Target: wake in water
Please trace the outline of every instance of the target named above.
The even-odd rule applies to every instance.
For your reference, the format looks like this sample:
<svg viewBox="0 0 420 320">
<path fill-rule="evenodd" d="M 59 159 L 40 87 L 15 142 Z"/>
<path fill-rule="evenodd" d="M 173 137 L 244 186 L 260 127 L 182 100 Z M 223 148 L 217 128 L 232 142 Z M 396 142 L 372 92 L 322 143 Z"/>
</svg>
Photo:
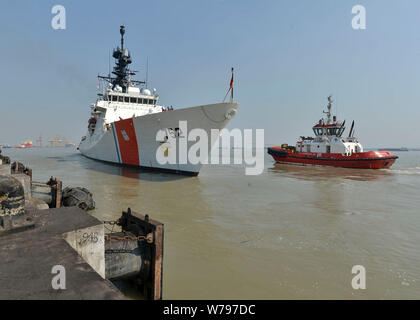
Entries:
<svg viewBox="0 0 420 320">
<path fill-rule="evenodd" d="M 392 173 L 407 175 L 420 175 L 420 167 L 413 167 L 415 168 L 398 169 L 391 169 Z"/>
</svg>

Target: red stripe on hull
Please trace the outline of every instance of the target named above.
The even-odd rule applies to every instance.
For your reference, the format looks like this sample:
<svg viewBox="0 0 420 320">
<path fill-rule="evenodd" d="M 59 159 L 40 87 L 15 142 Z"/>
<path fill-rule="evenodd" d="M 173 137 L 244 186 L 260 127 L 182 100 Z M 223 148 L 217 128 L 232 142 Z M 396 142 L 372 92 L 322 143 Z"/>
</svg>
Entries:
<svg viewBox="0 0 420 320">
<path fill-rule="evenodd" d="M 133 121 L 130 117 L 129 119 L 121 120 L 114 123 L 120 151 L 121 156 L 121 160 L 123 164 L 139 166 L 140 165 L 139 158 L 139 154 L 138 145 Z"/>
</svg>

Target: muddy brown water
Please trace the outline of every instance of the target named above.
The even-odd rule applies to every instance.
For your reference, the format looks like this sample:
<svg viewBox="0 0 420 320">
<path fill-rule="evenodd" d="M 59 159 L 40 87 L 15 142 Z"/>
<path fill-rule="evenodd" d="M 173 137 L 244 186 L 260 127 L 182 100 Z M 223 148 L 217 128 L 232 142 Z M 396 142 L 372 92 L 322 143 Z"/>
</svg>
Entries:
<svg viewBox="0 0 420 320">
<path fill-rule="evenodd" d="M 28 149 L 4 149 L 2 153 L 33 168 L 34 180 L 47 181 L 50 176 L 59 177 L 65 186 L 83 186 L 92 191 L 98 208 L 90 213 L 102 220 L 116 219 L 127 207 L 165 223 L 164 284 L 163 290 L 165 299 L 344 299 L 363 298 L 420 299 L 420 152 L 395 152 L 400 157 L 390 170 L 365 170 L 284 165 L 275 165 L 269 155 L 264 155 L 265 170 L 259 176 L 246 176 L 242 165 L 217 165 L 205 166 L 198 177 L 184 177 L 170 174 L 147 172 L 110 165 L 85 158 L 72 148 Z M 366 270 L 366 290 L 354 290 L 351 285 L 352 275 L 351 270 L 354 265 L 363 265 Z"/>
</svg>

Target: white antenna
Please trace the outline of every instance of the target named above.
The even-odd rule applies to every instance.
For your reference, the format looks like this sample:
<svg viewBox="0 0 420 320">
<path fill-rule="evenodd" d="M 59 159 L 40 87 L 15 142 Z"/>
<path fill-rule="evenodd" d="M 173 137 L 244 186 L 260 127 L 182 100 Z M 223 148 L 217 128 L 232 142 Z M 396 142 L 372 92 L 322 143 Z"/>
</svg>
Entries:
<svg viewBox="0 0 420 320">
<path fill-rule="evenodd" d="M 145 80 L 146 84 L 146 88 L 148 88 L 148 68 L 149 64 L 148 63 L 148 58 L 147 56 L 146 71 L 146 82 Z"/>
<path fill-rule="evenodd" d="M 109 52 L 108 63 L 109 65 L 108 64 L 109 69 L 108 77 L 112 76 L 110 75 L 111 71 L 110 73 L 111 65 L 111 60 L 110 62 L 111 58 L 111 54 L 109 49 Z"/>
<path fill-rule="evenodd" d="M 336 98 L 335 103 L 336 108 L 336 112 L 335 116 L 336 114 L 336 119 L 338 119 L 338 113 L 339 109 L 338 104 L 338 88 L 336 88 L 336 91 L 335 100 Z"/>
<path fill-rule="evenodd" d="M 323 113 L 327 115 L 327 124 L 330 124 L 331 122 L 331 108 L 333 100 L 332 99 L 332 95 L 329 95 L 327 99 L 328 99 L 328 106 L 327 104 L 328 111 L 323 111 Z"/>
</svg>

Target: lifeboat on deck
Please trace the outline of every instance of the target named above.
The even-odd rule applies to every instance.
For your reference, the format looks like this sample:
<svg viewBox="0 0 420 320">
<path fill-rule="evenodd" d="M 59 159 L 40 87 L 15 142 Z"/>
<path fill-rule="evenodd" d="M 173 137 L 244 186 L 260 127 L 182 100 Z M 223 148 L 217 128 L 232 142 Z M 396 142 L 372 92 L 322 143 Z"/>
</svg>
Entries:
<svg viewBox="0 0 420 320">
<path fill-rule="evenodd" d="M 331 111 L 332 99 L 330 95 L 328 98 L 328 111 L 323 111 L 328 117 L 320 120 L 313 128 L 315 138 L 301 136 L 296 145 L 292 146 L 285 144 L 278 146 L 268 148 L 268 152 L 274 159 L 278 163 L 283 163 L 301 165 L 330 166 L 337 167 L 367 169 L 384 169 L 390 167 L 399 158 L 388 151 L 370 151 L 364 152 L 363 147 L 354 136 L 354 120 L 353 122 L 348 137 L 342 137 L 345 130 L 345 121 L 341 123 L 337 121 L 336 116 L 331 117 Z"/>
</svg>

